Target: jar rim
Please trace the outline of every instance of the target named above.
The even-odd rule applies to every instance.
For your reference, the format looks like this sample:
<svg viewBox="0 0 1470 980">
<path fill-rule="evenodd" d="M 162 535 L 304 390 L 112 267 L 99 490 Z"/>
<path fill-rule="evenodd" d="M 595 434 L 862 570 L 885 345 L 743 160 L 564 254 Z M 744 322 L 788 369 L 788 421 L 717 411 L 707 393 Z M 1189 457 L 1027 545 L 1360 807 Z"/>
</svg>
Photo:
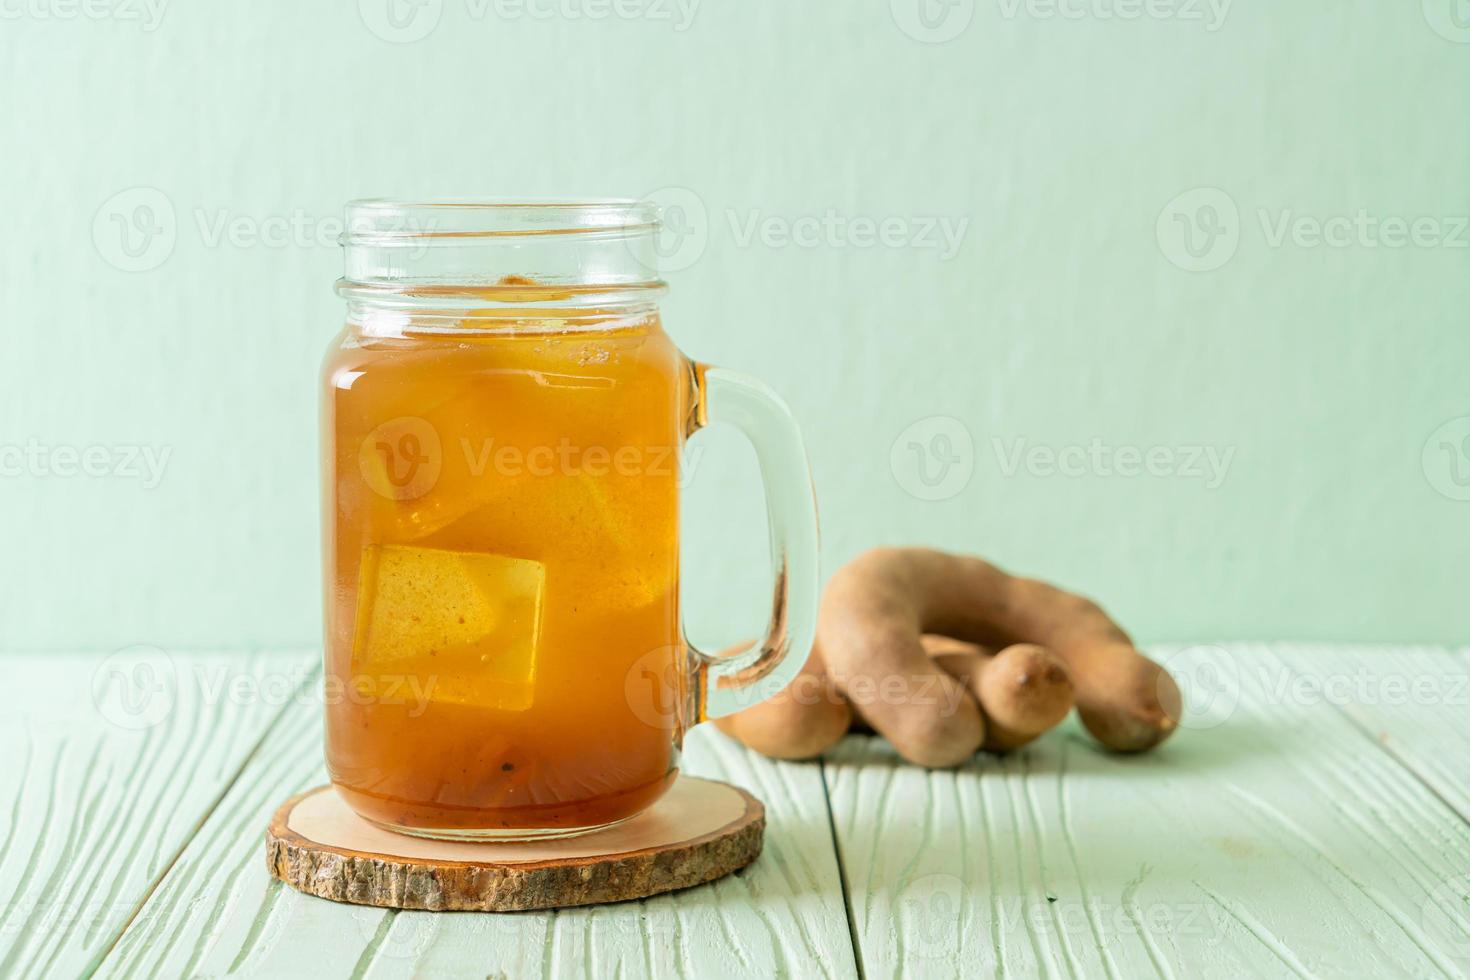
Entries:
<svg viewBox="0 0 1470 980">
<path fill-rule="evenodd" d="M 660 226 L 659 208 L 653 201 L 615 198 L 597 200 L 513 199 L 493 201 L 464 198 L 422 199 L 363 198 L 347 202 L 344 229 L 338 241 L 343 246 L 376 246 L 452 244 L 467 238 L 508 238 L 562 236 L 638 237 L 656 234 Z"/>
<path fill-rule="evenodd" d="M 463 320 L 478 315 L 475 311 L 554 309 L 575 316 L 586 310 L 615 308 L 625 310 L 654 308 L 667 287 L 658 276 L 660 209 L 653 201 L 628 199 L 483 201 L 468 199 L 406 200 L 371 198 L 348 202 L 342 242 L 346 267 L 337 289 L 352 309 Z"/>
</svg>

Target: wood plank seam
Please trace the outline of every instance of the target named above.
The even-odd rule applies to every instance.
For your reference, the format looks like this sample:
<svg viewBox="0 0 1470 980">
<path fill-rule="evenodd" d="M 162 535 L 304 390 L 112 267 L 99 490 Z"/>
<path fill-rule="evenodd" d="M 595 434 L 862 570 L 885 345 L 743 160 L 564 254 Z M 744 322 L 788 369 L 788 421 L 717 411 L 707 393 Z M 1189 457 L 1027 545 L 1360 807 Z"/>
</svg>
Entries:
<svg viewBox="0 0 1470 980">
<path fill-rule="evenodd" d="M 185 867 L 191 851 L 202 844 L 207 849 L 211 838 L 220 837 L 222 815 L 228 808 L 228 797 L 211 819 L 213 830 L 209 824 L 191 839 L 188 846 L 139 914 L 143 919 L 136 919 L 103 963 L 101 969 L 123 977 L 133 975 L 139 967 L 134 961 L 161 950 L 165 958 L 180 938 L 180 933 L 190 922 L 189 915 L 155 916 L 151 922 L 147 918 L 150 906 L 158 905 L 167 906 L 171 898 L 189 893 L 192 876 L 200 870 L 197 864 Z M 279 765 L 279 755 L 266 764 L 261 762 L 261 754 L 270 750 L 270 741 L 275 739 L 285 723 L 278 721 L 267 730 L 267 741 L 263 743 L 254 760 L 236 781 L 229 794 L 234 795 L 250 777 L 250 768 L 274 767 Z M 198 947 L 186 966 L 173 968 L 174 975 L 195 976 Z M 232 880 L 246 862 L 240 862 L 233 874 L 224 871 L 222 865 L 212 865 L 211 878 L 222 874 Z M 172 935 L 157 934 L 150 937 L 148 932 L 164 928 L 175 923 Z M 288 723 L 292 717 L 292 705 L 288 703 L 285 718 Z M 209 914 L 209 924 L 214 923 L 218 908 Z M 308 712 L 301 717 L 312 717 L 314 713 Z M 319 748 L 315 747 L 314 756 L 319 755 Z"/>
<path fill-rule="evenodd" d="M 778 803 L 785 817 L 766 842 L 771 861 L 706 887 L 641 901 L 571 910 L 570 914 L 522 913 L 460 916 L 337 905 L 268 886 L 256 827 L 281 799 L 324 781 L 320 771 L 319 708 L 298 702 L 272 728 L 203 831 L 196 835 L 101 968 L 112 975 L 281 975 L 298 951 L 341 942 L 340 957 L 320 978 L 364 976 L 383 980 L 461 972 L 482 961 L 489 974 L 526 975 L 707 975 L 706 966 L 722 963 L 718 974 L 855 976 L 852 942 L 837 900 L 840 887 L 818 766 L 771 764 L 706 729 L 686 745 L 690 773 L 735 781 Z M 279 753 L 288 745 L 311 754 L 316 765 L 308 771 L 293 762 L 289 778 L 252 782 L 252 774 L 283 772 Z M 225 861 L 242 869 L 238 875 L 227 875 Z"/>
<path fill-rule="evenodd" d="M 292 696 L 286 699 L 251 747 L 187 835 L 181 841 L 165 865 L 160 868 L 144 890 L 127 919 L 103 948 L 99 950 L 92 962 L 95 967 L 105 962 L 182 856 L 252 761 L 270 734 L 281 723 L 294 703 L 294 699 L 315 683 L 321 672 L 321 666 L 318 662 L 291 691 Z"/>
<path fill-rule="evenodd" d="M 1182 965 L 1190 975 L 1470 975 L 1470 946 L 1460 914 L 1470 873 L 1470 836 L 1461 822 L 1467 806 L 1447 815 L 1443 795 L 1423 786 L 1426 775 L 1452 796 L 1459 765 L 1407 775 L 1402 758 L 1361 748 L 1365 727 L 1394 727 L 1370 714 L 1340 720 L 1318 702 L 1344 696 L 1341 658 L 1331 648 L 1306 649 L 1298 663 L 1281 664 L 1290 646 L 1233 644 L 1182 647 L 1180 668 L 1221 703 L 1200 704 L 1195 732 L 1157 755 L 1121 759 L 1094 749 L 1075 725 L 1005 760 L 979 757 L 953 774 L 913 774 L 878 740 L 848 739 L 826 761 L 824 776 L 839 843 L 861 960 L 870 976 L 904 975 L 922 964 L 932 976 L 996 971 L 1024 975 L 1170 975 Z M 1369 669 L 1369 682 L 1382 684 L 1383 718 L 1418 719 L 1412 705 L 1393 699 L 1404 678 L 1376 676 L 1384 670 L 1435 675 L 1436 723 L 1455 724 L 1442 706 L 1463 662 L 1416 658 Z M 1407 757 L 1434 755 L 1432 723 L 1403 744 Z M 988 846 L 968 857 L 982 817 Z M 1379 703 L 1373 695 L 1354 695 L 1344 706 Z M 1170 806 L 1186 798 L 1198 805 L 1172 816 Z M 1343 943 L 1344 931 L 1373 941 Z M 1160 841 L 1190 842 L 1192 846 L 1151 847 Z"/>
<path fill-rule="evenodd" d="M 837 866 L 839 883 L 858 980 L 865 980 L 866 974 L 862 956 L 862 950 L 859 942 L 846 866 L 836 826 L 835 816 L 832 808 L 831 791 L 827 776 L 825 759 L 818 758 L 818 766 L 834 856 Z"/>
</svg>

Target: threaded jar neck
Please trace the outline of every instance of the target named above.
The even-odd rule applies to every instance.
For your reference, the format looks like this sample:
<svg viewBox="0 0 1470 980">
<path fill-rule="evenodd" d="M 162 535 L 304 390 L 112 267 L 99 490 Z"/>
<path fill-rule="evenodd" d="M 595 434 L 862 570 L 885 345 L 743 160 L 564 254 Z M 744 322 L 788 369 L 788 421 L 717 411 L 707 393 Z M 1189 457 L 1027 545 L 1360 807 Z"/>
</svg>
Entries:
<svg viewBox="0 0 1470 980">
<path fill-rule="evenodd" d="M 370 199 L 349 202 L 341 242 L 345 253 L 345 272 L 336 289 L 348 301 L 350 318 L 379 314 L 475 320 L 513 318 L 517 309 L 547 311 L 575 318 L 579 311 L 610 310 L 632 313 L 638 308 L 655 308 L 666 287 L 658 277 L 659 210 L 653 203 L 628 200 L 597 202 L 506 202 L 436 201 L 416 202 Z"/>
</svg>

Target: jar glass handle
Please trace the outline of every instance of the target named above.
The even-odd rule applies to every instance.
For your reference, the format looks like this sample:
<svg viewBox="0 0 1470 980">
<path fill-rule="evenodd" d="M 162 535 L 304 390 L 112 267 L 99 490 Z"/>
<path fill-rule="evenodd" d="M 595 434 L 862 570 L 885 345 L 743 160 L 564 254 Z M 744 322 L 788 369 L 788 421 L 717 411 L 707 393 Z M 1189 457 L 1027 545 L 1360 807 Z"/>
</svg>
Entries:
<svg viewBox="0 0 1470 980">
<path fill-rule="evenodd" d="M 711 656 L 690 646 L 695 667 L 696 722 L 724 716 L 761 702 L 786 687 L 801 669 L 810 654 L 814 636 L 819 584 L 817 511 L 808 463 L 797 423 L 783 400 L 762 382 L 730 370 L 695 364 L 698 400 L 697 427 L 728 422 L 743 431 L 755 450 L 765 490 L 774 585 L 770 619 L 762 639 L 750 648 L 727 656 Z"/>
</svg>

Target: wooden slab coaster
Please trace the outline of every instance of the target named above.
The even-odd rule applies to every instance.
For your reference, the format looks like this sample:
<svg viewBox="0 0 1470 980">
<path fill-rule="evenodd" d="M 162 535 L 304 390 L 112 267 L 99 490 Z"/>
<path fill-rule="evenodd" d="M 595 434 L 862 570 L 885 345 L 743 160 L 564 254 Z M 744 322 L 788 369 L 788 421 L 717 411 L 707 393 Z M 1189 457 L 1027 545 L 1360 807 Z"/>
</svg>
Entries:
<svg viewBox="0 0 1470 980">
<path fill-rule="evenodd" d="M 355 814 L 330 786 L 318 787 L 287 800 L 273 817 L 266 837 L 269 873 L 300 891 L 335 901 L 399 909 L 509 911 L 556 908 L 641 898 L 714 880 L 749 864 L 761 852 L 765 820 L 763 804 L 745 791 L 721 782 L 684 776 L 651 808 L 618 826 L 579 837 L 527 842 L 459 842 L 422 839 L 385 831 Z"/>
</svg>

